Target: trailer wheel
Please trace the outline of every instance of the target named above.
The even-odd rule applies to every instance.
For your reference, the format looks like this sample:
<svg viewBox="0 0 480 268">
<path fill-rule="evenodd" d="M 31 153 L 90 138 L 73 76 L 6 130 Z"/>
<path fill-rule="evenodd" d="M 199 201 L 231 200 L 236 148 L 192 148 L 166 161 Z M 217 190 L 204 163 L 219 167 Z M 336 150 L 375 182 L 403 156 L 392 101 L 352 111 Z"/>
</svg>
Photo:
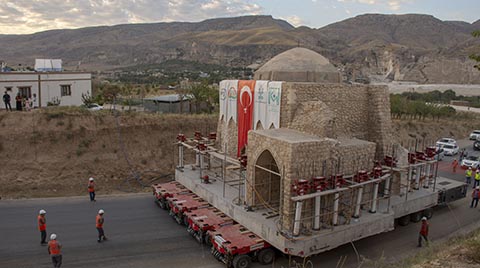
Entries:
<svg viewBox="0 0 480 268">
<path fill-rule="evenodd" d="M 249 267 L 251 263 L 251 259 L 250 256 L 246 255 L 238 255 L 236 256 L 235 256 L 232 263 L 233 263 L 233 268 L 247 268 Z"/>
<path fill-rule="evenodd" d="M 416 223 L 420 221 L 422 217 L 422 212 L 420 211 L 418 212 L 417 212 L 410 214 L 410 221 Z"/>
<path fill-rule="evenodd" d="M 212 243 L 210 234 L 206 233 L 204 237 L 204 243 L 209 247 L 211 247 L 213 244 Z"/>
<path fill-rule="evenodd" d="M 423 210 L 423 214 L 422 212 L 423 216 L 424 216 L 428 219 L 432 218 L 433 214 L 433 210 L 432 208 L 428 208 L 428 209 Z"/>
<path fill-rule="evenodd" d="M 410 220 L 410 215 L 406 215 L 404 216 L 399 218 L 397 221 L 400 226 L 407 226 L 409 224 Z"/>
<path fill-rule="evenodd" d="M 166 204 L 163 200 L 159 200 L 158 203 L 161 208 L 166 210 L 167 208 Z"/>
<path fill-rule="evenodd" d="M 264 265 L 272 263 L 275 257 L 275 251 L 271 248 L 263 248 L 258 254 L 257 259 L 258 257 L 258 262 Z"/>
</svg>

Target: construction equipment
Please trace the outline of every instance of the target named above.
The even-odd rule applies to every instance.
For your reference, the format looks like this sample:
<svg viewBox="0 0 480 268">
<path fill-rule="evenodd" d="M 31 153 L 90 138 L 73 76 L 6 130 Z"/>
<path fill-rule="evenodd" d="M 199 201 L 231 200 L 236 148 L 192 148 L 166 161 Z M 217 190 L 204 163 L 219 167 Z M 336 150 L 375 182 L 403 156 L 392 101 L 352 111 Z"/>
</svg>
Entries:
<svg viewBox="0 0 480 268">
<path fill-rule="evenodd" d="M 210 231 L 214 231 L 221 226 L 230 225 L 234 223 L 232 219 L 219 210 L 211 206 L 207 207 L 189 211 L 184 213 L 188 223 L 187 227 L 187 231 L 193 236 L 201 243 L 204 243 L 210 246 L 212 245 L 210 237 L 207 232 Z"/>
<path fill-rule="evenodd" d="M 154 197 L 155 195 L 155 201 L 160 207 L 164 209 L 168 209 L 169 207 L 168 208 L 167 198 L 175 196 L 176 194 L 185 193 L 191 193 L 188 189 L 181 184 L 175 181 L 159 184 L 154 184 L 152 185 L 153 193 Z"/>
<path fill-rule="evenodd" d="M 214 257 L 218 260 L 224 263 L 229 267 L 238 268 L 245 268 L 249 267 L 252 261 L 256 260 L 262 264 L 268 264 L 272 263 L 275 257 L 275 252 L 269 243 L 239 224 L 222 226 L 214 231 L 209 231 L 208 233 L 212 240 L 213 245 L 211 250 Z"/>
<path fill-rule="evenodd" d="M 188 227 L 188 220 L 184 213 L 189 212 L 202 208 L 210 207 L 209 203 L 204 200 L 197 195 L 192 193 L 187 193 L 185 194 L 178 194 L 167 198 L 168 203 L 170 211 L 170 215 L 176 220 L 178 224 L 182 224 Z"/>
</svg>

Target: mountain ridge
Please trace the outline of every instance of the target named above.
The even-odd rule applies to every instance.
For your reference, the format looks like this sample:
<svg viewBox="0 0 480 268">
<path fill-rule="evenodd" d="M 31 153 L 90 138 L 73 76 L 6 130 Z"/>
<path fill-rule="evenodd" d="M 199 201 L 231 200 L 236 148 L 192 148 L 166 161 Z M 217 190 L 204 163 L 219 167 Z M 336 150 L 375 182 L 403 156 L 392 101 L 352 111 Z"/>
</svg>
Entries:
<svg viewBox="0 0 480 268">
<path fill-rule="evenodd" d="M 31 65 L 35 58 L 62 58 L 66 67 L 73 67 L 81 63 L 82 69 L 95 70 L 105 70 L 145 64 L 153 64 L 173 59 L 188 60 L 237 67 L 247 66 L 253 63 L 262 63 L 279 53 L 293 47 L 300 45 L 323 54 L 346 73 L 346 80 L 353 80 L 376 76 L 383 79 L 412 80 L 419 82 L 435 82 L 480 83 L 480 77 L 471 71 L 472 62 L 466 58 L 480 46 L 480 41 L 471 36 L 472 31 L 480 28 L 480 20 L 473 23 L 458 21 L 442 21 L 430 15 L 418 14 L 391 15 L 377 14 L 364 14 L 315 29 L 304 26 L 295 27 L 285 21 L 268 15 L 210 19 L 199 22 L 167 22 L 85 27 L 77 29 L 53 30 L 26 35 L 0 35 L 0 45 L 3 49 L 0 60 L 15 64 Z M 429 68 L 440 62 L 451 62 L 452 59 L 459 70 L 468 72 L 467 76 L 457 79 L 458 72 L 443 77 L 435 73 L 435 68 L 431 68 L 433 73 L 429 75 Z"/>
</svg>

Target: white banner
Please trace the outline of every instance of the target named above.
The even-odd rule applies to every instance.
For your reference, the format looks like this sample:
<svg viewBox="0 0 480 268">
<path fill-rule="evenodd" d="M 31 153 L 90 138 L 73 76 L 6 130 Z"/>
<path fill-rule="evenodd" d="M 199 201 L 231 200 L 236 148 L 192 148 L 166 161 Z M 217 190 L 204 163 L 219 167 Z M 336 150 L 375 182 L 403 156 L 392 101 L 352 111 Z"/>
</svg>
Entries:
<svg viewBox="0 0 480 268">
<path fill-rule="evenodd" d="M 282 82 L 269 82 L 268 85 L 267 111 L 266 116 L 267 114 L 265 129 L 269 129 L 273 125 L 274 128 L 280 128 L 280 114 L 281 96 Z"/>
<path fill-rule="evenodd" d="M 228 84 L 228 80 L 224 80 L 219 83 L 219 115 L 221 120 L 226 121 L 227 111 L 226 109 L 227 105 L 227 96 Z"/>
<path fill-rule="evenodd" d="M 226 85 L 227 91 L 226 114 L 226 118 L 227 126 L 229 121 L 232 118 L 235 123 L 237 122 L 237 98 L 238 84 L 238 80 L 227 80 L 227 87 Z"/>
<path fill-rule="evenodd" d="M 256 131 L 257 127 L 259 121 L 264 129 L 267 129 L 267 111 L 268 89 L 268 81 L 257 80 L 255 85 L 254 96 L 254 106 L 253 113 L 254 111 L 253 129 Z"/>
</svg>

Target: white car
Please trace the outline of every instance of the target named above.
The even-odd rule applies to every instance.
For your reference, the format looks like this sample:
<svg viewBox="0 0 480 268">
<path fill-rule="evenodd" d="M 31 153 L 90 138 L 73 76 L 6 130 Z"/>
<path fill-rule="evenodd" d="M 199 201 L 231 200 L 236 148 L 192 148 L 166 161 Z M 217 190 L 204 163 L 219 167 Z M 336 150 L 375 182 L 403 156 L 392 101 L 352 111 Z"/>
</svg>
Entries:
<svg viewBox="0 0 480 268">
<path fill-rule="evenodd" d="M 87 104 L 87 108 L 92 111 L 96 111 L 103 110 L 103 106 L 100 106 L 100 105 L 96 103 L 92 103 L 88 105 Z"/>
<path fill-rule="evenodd" d="M 472 140 L 478 140 L 480 137 L 480 130 L 474 130 L 471 134 L 470 132 L 469 139 Z"/>
<path fill-rule="evenodd" d="M 435 159 L 438 161 L 442 161 L 444 157 L 444 150 L 441 148 L 437 147 L 436 152 Z"/>
<path fill-rule="evenodd" d="M 459 147 L 455 144 L 444 144 L 442 148 L 444 152 L 444 155 L 451 156 L 458 154 L 459 150 Z"/>
<path fill-rule="evenodd" d="M 478 156 L 476 156 L 470 155 L 472 156 L 468 156 L 462 160 L 461 165 L 463 167 L 472 167 L 472 169 L 478 169 L 480 166 L 480 160 Z"/>
<path fill-rule="evenodd" d="M 436 147 L 443 148 L 444 148 L 445 145 L 455 145 L 456 147 L 457 143 L 456 140 L 451 138 L 443 138 L 439 140 L 436 143 Z"/>
</svg>

